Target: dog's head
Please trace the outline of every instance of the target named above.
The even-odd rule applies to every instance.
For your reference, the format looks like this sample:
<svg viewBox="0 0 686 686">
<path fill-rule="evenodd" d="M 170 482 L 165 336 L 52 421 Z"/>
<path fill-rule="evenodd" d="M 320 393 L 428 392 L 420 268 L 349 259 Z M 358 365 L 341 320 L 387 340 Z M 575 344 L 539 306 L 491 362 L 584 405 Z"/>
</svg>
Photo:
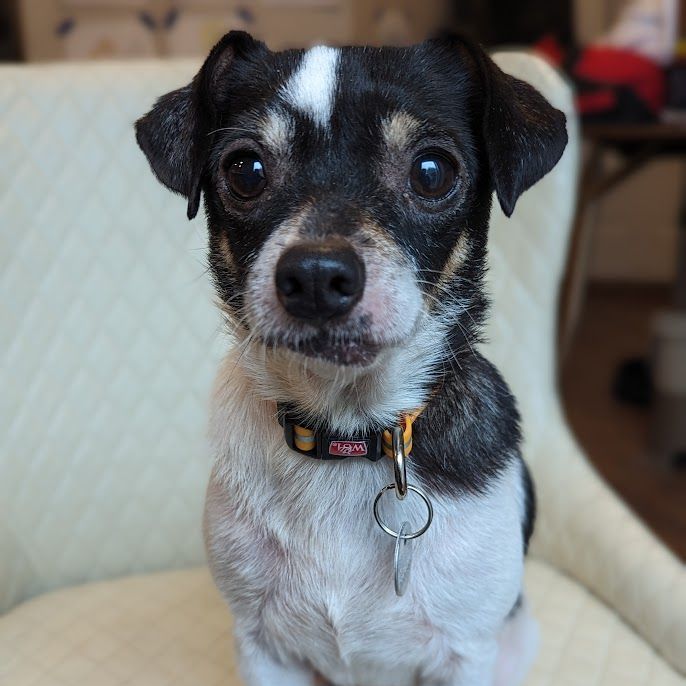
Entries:
<svg viewBox="0 0 686 686">
<path fill-rule="evenodd" d="M 342 399 L 370 422 L 419 404 L 445 363 L 468 347 L 478 331 L 485 301 L 481 286 L 492 190 L 509 216 L 521 194 L 556 165 L 567 142 L 565 118 L 532 87 L 503 73 L 481 49 L 455 37 L 434 40 L 409 48 L 326 48 L 275 53 L 243 32 L 231 32 L 217 44 L 190 85 L 163 96 L 137 124 L 137 138 L 160 182 L 187 198 L 189 218 L 196 214 L 204 192 L 210 235 L 209 260 L 223 310 L 228 314 L 264 391 L 275 399 L 296 402 L 304 412 L 334 414 Z M 386 379 L 386 391 L 380 390 L 379 379 Z"/>
</svg>

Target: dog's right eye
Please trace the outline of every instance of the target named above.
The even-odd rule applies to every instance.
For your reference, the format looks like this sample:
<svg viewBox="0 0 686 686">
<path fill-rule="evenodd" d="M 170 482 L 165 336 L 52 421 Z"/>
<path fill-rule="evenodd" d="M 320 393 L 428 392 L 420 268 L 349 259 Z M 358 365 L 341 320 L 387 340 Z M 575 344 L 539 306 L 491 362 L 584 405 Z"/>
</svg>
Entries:
<svg viewBox="0 0 686 686">
<path fill-rule="evenodd" d="M 428 200 L 438 200 L 448 195 L 455 185 L 456 177 L 456 171 L 452 162 L 445 155 L 435 152 L 426 152 L 415 159 L 410 170 L 410 186 L 416 194 Z"/>
<path fill-rule="evenodd" d="M 229 188 L 234 195 L 241 199 L 251 199 L 260 195 L 266 186 L 267 181 L 263 161 L 253 153 L 243 153 L 231 158 L 225 168 Z"/>
</svg>

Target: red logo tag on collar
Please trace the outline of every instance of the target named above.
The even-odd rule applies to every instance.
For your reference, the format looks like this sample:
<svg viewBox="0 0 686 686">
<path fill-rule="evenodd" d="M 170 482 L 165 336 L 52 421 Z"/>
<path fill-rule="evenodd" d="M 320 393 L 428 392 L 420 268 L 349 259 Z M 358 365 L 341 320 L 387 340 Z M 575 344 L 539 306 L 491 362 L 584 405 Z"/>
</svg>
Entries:
<svg viewBox="0 0 686 686">
<path fill-rule="evenodd" d="M 352 456 L 366 456 L 368 452 L 367 442 L 364 440 L 350 440 L 346 441 L 342 440 L 334 440 L 329 443 L 329 454 L 332 455 L 345 457 Z"/>
</svg>

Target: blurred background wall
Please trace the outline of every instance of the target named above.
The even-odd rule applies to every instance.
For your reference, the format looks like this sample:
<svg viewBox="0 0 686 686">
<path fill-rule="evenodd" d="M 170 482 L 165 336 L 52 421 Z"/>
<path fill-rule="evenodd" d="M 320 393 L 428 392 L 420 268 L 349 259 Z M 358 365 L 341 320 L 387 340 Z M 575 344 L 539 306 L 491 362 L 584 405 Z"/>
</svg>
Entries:
<svg viewBox="0 0 686 686">
<path fill-rule="evenodd" d="M 22 30 L 24 55 L 29 59 L 82 58 L 113 56 L 184 56 L 204 54 L 229 29 L 244 29 L 263 39 L 274 49 L 305 46 L 317 42 L 337 44 L 354 42 L 401 43 L 421 38 L 436 27 L 444 25 L 448 4 L 444 0 L 400 1 L 330 0 L 21 0 L 17 3 Z"/>
<path fill-rule="evenodd" d="M 657 161 L 631 178 L 604 200 L 595 217 L 596 225 L 590 259 L 590 279 L 598 281 L 670 284 L 675 275 L 678 210 L 684 169 L 682 162 L 670 159 Z M 575 0 L 575 39 L 581 44 L 588 43 L 606 31 L 617 17 L 625 4 L 622 0 Z M 618 160 L 608 159 L 606 165 L 616 164 Z"/>
</svg>

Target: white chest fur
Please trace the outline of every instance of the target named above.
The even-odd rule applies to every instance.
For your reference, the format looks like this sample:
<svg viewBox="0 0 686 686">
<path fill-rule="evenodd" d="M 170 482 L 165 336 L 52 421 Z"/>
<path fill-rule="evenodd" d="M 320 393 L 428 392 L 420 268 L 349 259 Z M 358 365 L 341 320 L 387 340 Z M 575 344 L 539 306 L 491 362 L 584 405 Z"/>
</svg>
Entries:
<svg viewBox="0 0 686 686">
<path fill-rule="evenodd" d="M 470 684 L 468 664 L 491 658 L 504 620 L 521 590 L 522 562 L 522 516 L 521 465 L 516 459 L 485 494 L 451 498 L 432 496 L 435 512 L 433 527 L 416 542 L 412 576 L 407 594 L 401 598 L 394 596 L 392 561 L 394 540 L 379 529 L 373 519 L 372 502 L 379 489 L 393 479 L 390 463 L 352 459 L 340 462 L 320 462 L 294 454 L 285 446 L 273 405 L 258 399 L 239 367 L 233 366 L 231 379 L 220 378 L 211 427 L 217 460 L 208 492 L 206 515 L 206 542 L 215 580 L 234 612 L 237 635 L 257 643 L 279 662 L 308 664 L 340 685 Z M 407 505 L 416 521 L 423 519 L 419 501 Z"/>
</svg>

